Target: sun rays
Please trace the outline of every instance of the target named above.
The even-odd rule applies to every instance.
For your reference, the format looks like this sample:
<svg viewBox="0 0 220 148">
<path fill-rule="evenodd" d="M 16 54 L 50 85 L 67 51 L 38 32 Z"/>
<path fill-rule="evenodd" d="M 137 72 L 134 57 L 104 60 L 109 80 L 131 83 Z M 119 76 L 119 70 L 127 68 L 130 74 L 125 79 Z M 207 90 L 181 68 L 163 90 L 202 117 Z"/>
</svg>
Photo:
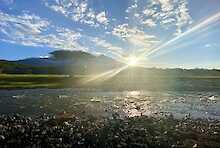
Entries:
<svg viewBox="0 0 220 148">
<path fill-rule="evenodd" d="M 220 12 L 219 12 L 215 14 L 206 19 L 193 27 L 187 31 L 181 34 L 166 42 L 160 46 L 156 48 L 151 50 L 150 52 L 148 51 L 145 52 L 140 55 L 139 58 L 147 57 L 160 50 L 166 48 L 166 47 L 171 45 L 177 41 L 184 38 L 185 37 L 189 35 L 198 31 L 201 32 L 207 29 L 212 24 L 218 21 L 220 21 Z"/>
<path fill-rule="evenodd" d="M 101 73 L 102 74 L 98 74 L 94 76 L 92 76 L 84 81 L 83 84 L 86 84 L 90 82 L 98 80 L 103 81 L 105 81 L 113 77 L 119 73 L 124 70 L 129 66 L 127 65 L 123 66 L 119 68 L 117 68 Z"/>
<path fill-rule="evenodd" d="M 192 44 L 193 40 L 192 40 L 189 42 L 185 42 L 181 44 L 175 45 L 174 47 L 174 45 L 176 42 L 182 40 L 180 39 L 185 39 L 185 37 L 189 37 L 189 35 L 193 35 L 194 33 L 198 33 L 198 34 L 209 29 L 209 27 L 213 27 L 211 25 L 216 23 L 216 22 L 220 21 L 220 12 L 219 12 L 215 14 L 202 21 L 190 29 L 183 33 L 162 44 L 159 46 L 150 50 L 148 49 L 134 58 L 136 59 L 134 60 L 138 61 L 142 61 L 142 60 L 147 58 L 147 57 L 151 56 L 155 53 L 159 51 L 168 47 L 172 50 L 174 50 L 180 47 L 184 47 L 190 44 Z M 140 64 L 135 64 L 136 66 L 140 66 Z M 168 51 L 164 52 L 165 53 Z"/>
<path fill-rule="evenodd" d="M 138 64 L 138 58 L 134 56 L 130 56 L 127 58 L 127 62 L 126 62 L 128 66 L 137 66 Z"/>
<path fill-rule="evenodd" d="M 127 57 L 125 57 L 118 59 L 121 63 L 124 63 L 124 66 L 114 69 L 107 71 L 92 77 L 85 81 L 85 83 L 87 83 L 98 80 L 104 81 L 109 79 L 121 72 L 129 67 L 135 67 L 137 66 L 144 67 L 141 61 L 152 55 L 157 52 L 168 47 L 170 47 L 171 50 L 174 50 L 178 48 L 179 47 L 183 47 L 189 45 L 187 44 L 192 44 L 193 41 L 188 43 L 189 42 L 185 42 L 181 44 L 178 44 L 178 46 L 174 46 L 177 41 L 181 41 L 179 40 L 186 38 L 184 37 L 189 37 L 189 35 L 193 35 L 195 33 L 200 33 L 209 28 L 210 26 L 211 25 L 219 21 L 220 21 L 220 12 L 219 12 L 215 14 L 206 19 L 185 32 L 181 34 L 162 44 L 156 48 L 154 48 L 149 51 L 149 49 L 142 53 L 138 55 L 130 55 Z M 164 54 L 166 52 L 165 50 Z"/>
</svg>

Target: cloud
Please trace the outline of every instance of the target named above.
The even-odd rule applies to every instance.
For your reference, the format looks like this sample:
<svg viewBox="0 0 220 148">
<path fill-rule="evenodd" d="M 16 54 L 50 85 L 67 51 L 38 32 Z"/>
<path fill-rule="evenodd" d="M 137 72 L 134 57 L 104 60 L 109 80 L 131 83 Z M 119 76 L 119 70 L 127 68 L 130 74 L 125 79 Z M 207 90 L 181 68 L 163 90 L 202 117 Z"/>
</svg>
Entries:
<svg viewBox="0 0 220 148">
<path fill-rule="evenodd" d="M 187 1 L 182 1 L 178 7 L 177 11 L 176 15 L 177 13 L 176 17 L 177 23 L 176 21 L 177 31 L 176 35 L 177 34 L 178 36 L 178 32 L 181 33 L 182 33 L 182 29 L 181 31 L 182 27 L 183 27 L 187 25 L 192 23 L 192 21 L 191 17 L 189 13 L 189 11 L 187 7 L 188 4 Z"/>
<path fill-rule="evenodd" d="M 9 15 L 0 11 L 0 24 L 2 32 L 6 33 L 7 36 L 7 32 L 11 33 L 15 33 L 19 34 L 19 32 L 25 32 L 25 33 L 30 35 L 31 34 L 38 34 L 42 31 L 47 27 L 48 27 L 50 23 L 46 20 L 44 20 L 39 17 L 35 15 L 24 14 L 19 16 L 17 16 Z M 14 27 L 16 28 L 13 28 Z"/>
<path fill-rule="evenodd" d="M 151 28 L 156 26 L 156 23 L 151 19 L 147 19 L 143 22 L 144 26 L 145 24 L 146 26 Z"/>
<path fill-rule="evenodd" d="M 172 33 L 176 35 L 177 35 L 182 33 L 185 28 L 192 23 L 192 19 L 189 12 L 187 0 L 147 0 L 149 1 L 141 0 L 138 1 L 136 0 L 131 5 L 126 11 L 129 15 L 129 17 L 132 17 L 137 24 L 141 24 L 144 27 L 159 27 L 164 29 L 168 29 L 171 27 L 176 27 L 176 30 Z"/>
<path fill-rule="evenodd" d="M 35 15 L 26 13 L 21 15 L 11 15 L 4 13 L 0 11 L 0 32 L 1 40 L 6 42 L 19 44 L 27 46 L 46 47 L 61 49 L 70 50 L 78 49 L 82 49 L 81 45 L 76 41 L 81 37 L 81 34 L 77 32 L 64 28 L 57 27 L 53 26 L 50 22 Z"/>
<path fill-rule="evenodd" d="M 90 7 L 89 5 L 89 1 L 87 0 L 74 0 L 70 1 L 64 0 L 55 0 L 57 1 L 51 0 L 43 0 L 45 6 L 56 12 L 60 13 L 66 17 L 74 21 L 75 22 L 79 22 L 79 23 L 88 25 L 93 27 L 97 27 L 101 25 L 108 25 L 109 21 L 106 15 L 106 13 L 105 11 L 97 12 Z"/>
<path fill-rule="evenodd" d="M 89 51 L 93 53 L 96 52 L 95 46 L 102 49 L 101 54 L 107 54 L 111 55 L 114 57 L 121 58 L 123 53 L 123 49 L 121 47 L 115 46 L 107 41 L 100 38 L 81 34 L 81 33 L 74 31 L 70 29 L 61 27 L 57 27 L 47 20 L 33 14 L 25 13 L 21 15 L 11 15 L 4 13 L 0 11 L 0 40 L 5 42 L 27 46 L 40 47 L 48 47 L 57 49 L 68 50 L 78 50 Z M 92 47 L 88 47 L 88 42 L 92 42 Z M 80 40 L 86 40 L 86 43 L 84 43 Z M 91 49 L 95 49 L 93 52 Z"/>
<path fill-rule="evenodd" d="M 137 53 L 138 52 L 141 50 L 145 50 L 147 48 L 151 49 L 150 48 L 159 42 L 159 41 L 156 36 L 148 34 L 141 30 L 135 27 L 135 28 L 130 27 L 128 24 L 121 24 L 123 25 L 119 25 L 113 29 L 112 34 L 112 35 L 116 36 L 121 39 L 129 43 L 129 44 L 137 49 Z"/>
<path fill-rule="evenodd" d="M 125 13 L 125 20 L 109 18 L 109 14 L 106 10 L 95 8 L 91 4 L 91 0 L 42 0 L 43 4 L 51 11 L 56 12 L 62 16 L 72 20 L 73 21 L 87 26 L 98 27 L 104 27 L 105 29 L 101 28 L 99 33 L 105 31 L 101 37 L 96 34 L 94 36 L 93 32 L 88 32 L 91 36 L 86 35 L 84 31 L 87 30 L 78 30 L 65 28 L 56 26 L 51 22 L 36 15 L 25 12 L 20 15 L 10 15 L 0 11 L 0 40 L 7 42 L 25 45 L 27 46 L 46 47 L 70 50 L 86 50 L 92 52 L 98 52 L 105 53 L 119 57 L 132 52 L 140 52 L 143 50 L 149 50 L 156 46 L 161 40 L 155 35 L 158 30 L 167 31 L 166 28 L 171 30 L 170 34 L 180 35 L 183 31 L 192 21 L 188 8 L 188 4 L 186 0 L 132 0 Z M 115 36 L 116 43 L 106 40 L 105 36 Z M 146 32 L 151 29 L 151 33 Z M 102 48 L 102 52 L 98 50 Z M 91 48 L 90 44 L 86 44 L 91 42 Z M 152 33 L 156 30 L 155 34 Z M 81 29 L 83 29 L 83 25 Z"/>
<path fill-rule="evenodd" d="M 112 44 L 108 42 L 107 41 L 97 37 L 90 37 L 90 39 L 95 45 L 96 46 L 100 47 L 104 49 L 104 52 L 102 53 L 109 53 L 113 55 L 114 57 L 116 56 L 118 58 L 122 58 L 123 56 L 124 51 L 123 50 L 121 47 L 115 46 Z"/>
<path fill-rule="evenodd" d="M 124 40 L 125 39 L 129 37 L 129 33 L 128 24 L 124 24 L 120 25 L 116 26 L 118 27 L 113 28 L 112 34 Z"/>
<path fill-rule="evenodd" d="M 102 12 L 98 14 L 97 14 L 96 18 L 99 23 L 102 24 L 106 24 L 107 25 L 109 21 L 108 20 L 106 17 L 106 13 L 104 11 Z"/>
<path fill-rule="evenodd" d="M 174 8 L 174 6 L 173 1 L 169 0 L 159 0 L 155 2 L 158 2 L 159 5 L 160 3 L 161 9 L 164 13 L 165 12 L 171 12 Z"/>
</svg>

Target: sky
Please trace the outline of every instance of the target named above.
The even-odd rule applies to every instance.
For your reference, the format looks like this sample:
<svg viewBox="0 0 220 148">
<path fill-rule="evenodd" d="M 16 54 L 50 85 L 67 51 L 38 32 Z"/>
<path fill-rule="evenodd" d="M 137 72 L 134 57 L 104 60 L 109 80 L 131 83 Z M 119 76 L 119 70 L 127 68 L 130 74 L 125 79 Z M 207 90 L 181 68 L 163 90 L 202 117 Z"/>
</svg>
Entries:
<svg viewBox="0 0 220 148">
<path fill-rule="evenodd" d="M 27 0 L 0 0 L 0 59 L 15 60 L 33 57 L 47 57 L 49 53 L 55 50 L 82 50 L 97 55 L 102 54 L 113 58 L 119 61 L 123 61 L 130 56 L 141 57 L 142 64 L 147 67 L 158 67 L 201 68 L 220 68 L 220 0 Z"/>
</svg>

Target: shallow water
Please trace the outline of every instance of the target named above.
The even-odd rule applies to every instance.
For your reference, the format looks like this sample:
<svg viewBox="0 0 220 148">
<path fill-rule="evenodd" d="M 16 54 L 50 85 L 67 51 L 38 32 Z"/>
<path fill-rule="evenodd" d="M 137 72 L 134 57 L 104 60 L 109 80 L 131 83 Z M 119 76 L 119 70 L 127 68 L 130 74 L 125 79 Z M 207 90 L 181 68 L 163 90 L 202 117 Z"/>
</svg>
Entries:
<svg viewBox="0 0 220 148">
<path fill-rule="evenodd" d="M 44 113 L 61 115 L 68 114 L 85 114 L 89 116 L 104 117 L 112 117 L 116 114 L 122 117 L 128 116 L 129 117 L 145 115 L 152 116 L 170 116 L 171 114 L 176 118 L 182 118 L 187 116 L 193 118 L 205 118 L 220 119 L 220 92 L 211 92 L 203 91 L 205 92 L 183 91 L 123 91 L 119 92 L 115 91 L 108 91 L 85 89 L 26 89 L 22 90 L 0 90 L 0 114 L 12 114 L 17 113 L 29 116 L 37 116 Z"/>
</svg>

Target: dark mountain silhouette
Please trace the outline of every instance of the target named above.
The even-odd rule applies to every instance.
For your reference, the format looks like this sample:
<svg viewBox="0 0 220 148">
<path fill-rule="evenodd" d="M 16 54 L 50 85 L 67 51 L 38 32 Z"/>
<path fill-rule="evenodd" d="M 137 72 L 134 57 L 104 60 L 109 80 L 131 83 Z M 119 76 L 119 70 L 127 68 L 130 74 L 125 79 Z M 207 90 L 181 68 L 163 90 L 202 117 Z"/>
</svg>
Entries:
<svg viewBox="0 0 220 148">
<path fill-rule="evenodd" d="M 13 61 L 0 60 L 0 73 L 4 73 L 27 74 L 96 74 L 110 70 L 125 65 L 113 59 L 103 55 L 96 56 L 86 52 L 80 51 L 71 51 L 60 50 L 51 52 L 49 58 L 30 58 L 21 60 Z M 179 77 L 202 76 L 220 76 L 220 70 L 212 69 L 214 70 L 200 69 L 189 69 L 191 70 L 177 68 L 175 69 L 169 69 L 149 68 L 135 67 L 131 67 L 118 73 L 114 78 L 116 80 L 122 81 L 124 77 L 126 81 L 131 78 L 135 81 L 141 81 L 141 78 L 154 77 L 158 76 L 161 77 Z"/>
<path fill-rule="evenodd" d="M 59 50 L 50 53 L 50 57 L 48 58 L 31 58 L 20 60 L 15 61 L 11 61 L 1 60 L 0 63 L 0 72 L 3 73 L 24 73 L 43 74 L 90 74 L 102 72 L 122 65 L 121 63 L 114 60 L 113 59 L 103 55 L 96 56 L 86 52 L 80 51 L 71 51 Z"/>
</svg>

